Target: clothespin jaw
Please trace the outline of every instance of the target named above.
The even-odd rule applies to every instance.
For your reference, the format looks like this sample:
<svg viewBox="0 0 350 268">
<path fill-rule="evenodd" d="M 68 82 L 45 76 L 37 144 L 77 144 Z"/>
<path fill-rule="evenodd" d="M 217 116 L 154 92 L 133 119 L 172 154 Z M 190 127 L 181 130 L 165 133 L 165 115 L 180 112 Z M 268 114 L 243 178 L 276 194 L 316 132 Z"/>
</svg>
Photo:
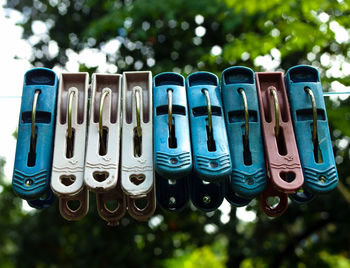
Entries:
<svg viewBox="0 0 350 268">
<path fill-rule="evenodd" d="M 50 207 L 56 200 L 57 199 L 53 192 L 49 189 L 44 196 L 34 200 L 28 200 L 27 202 L 30 207 L 37 209 L 42 209 Z"/>
<path fill-rule="evenodd" d="M 122 135 L 121 174 L 122 183 L 121 187 L 127 195 L 135 197 L 143 196 L 150 192 L 153 188 L 154 180 L 153 143 L 153 115 L 152 76 L 150 71 L 142 71 L 138 72 L 123 72 L 123 116 Z"/>
<path fill-rule="evenodd" d="M 184 77 L 176 73 L 167 72 L 156 75 L 153 80 L 153 100 L 154 106 L 153 110 L 154 120 L 154 153 L 155 169 L 157 173 L 166 179 L 170 178 L 174 179 L 178 178 L 182 178 L 190 174 L 192 170 L 192 160 L 190 138 L 190 134 L 186 93 Z"/>
<path fill-rule="evenodd" d="M 156 201 L 155 188 L 153 187 L 150 192 L 149 192 L 145 195 L 136 197 L 132 196 L 131 195 L 127 196 L 127 202 L 128 212 L 131 217 L 139 221 L 146 221 L 154 214 L 156 207 Z"/>
<path fill-rule="evenodd" d="M 157 203 L 164 209 L 171 212 L 176 212 L 180 211 L 188 204 L 189 200 L 189 183 L 191 176 L 175 179 L 168 179 L 161 177 L 156 172 L 156 191 Z"/>
<path fill-rule="evenodd" d="M 60 77 L 57 108 L 57 115 L 55 139 L 55 147 L 53 159 L 51 187 L 55 194 L 59 196 L 72 196 L 80 192 L 84 186 L 83 181 L 84 177 L 85 155 L 86 128 L 87 124 L 87 115 L 89 88 L 89 78 L 88 73 L 63 73 Z"/>
<path fill-rule="evenodd" d="M 120 179 L 115 188 L 107 192 L 101 193 L 96 193 L 97 210 L 100 217 L 106 221 L 108 226 L 115 226 L 119 224 L 119 220 L 125 215 L 126 211 L 126 196 L 123 192 L 120 185 Z"/>
<path fill-rule="evenodd" d="M 38 199 L 45 194 L 50 194 L 50 180 L 55 120 L 56 100 L 58 81 L 56 74 L 51 69 L 41 68 L 35 68 L 30 70 L 25 74 L 24 79 L 21 108 L 19 121 L 17 143 L 12 184 L 14 192 L 23 199 L 32 200 Z"/>
<path fill-rule="evenodd" d="M 260 207 L 261 209 L 267 216 L 272 217 L 277 217 L 281 215 L 287 210 L 288 206 L 288 196 L 287 194 L 277 190 L 274 186 L 270 178 L 266 179 L 268 180 L 267 185 L 265 189 L 259 197 Z M 273 205 L 270 204 L 269 201 L 270 198 L 275 198 L 277 199 L 277 203 Z"/>
<path fill-rule="evenodd" d="M 186 80 L 186 86 L 190 117 L 191 135 L 193 157 L 194 165 L 194 170 L 200 178 L 209 181 L 217 181 L 222 180 L 231 174 L 231 163 L 227 135 L 225 127 L 219 83 L 216 75 L 208 72 L 197 72 L 188 76 Z"/>
<path fill-rule="evenodd" d="M 68 196 L 62 197 L 59 198 L 59 209 L 61 216 L 67 220 L 72 221 L 80 220 L 81 219 L 85 216 L 87 215 L 89 208 L 89 192 L 87 188 L 83 187 L 81 191 L 72 196 Z"/>
<path fill-rule="evenodd" d="M 309 192 L 304 188 L 306 187 L 303 187 L 296 192 L 297 193 L 291 194 L 289 196 L 289 198 L 295 203 L 301 205 L 301 204 L 305 204 L 311 201 L 315 198 L 315 195 Z"/>
<path fill-rule="evenodd" d="M 217 183 L 211 182 L 207 182 L 203 180 L 195 173 L 192 173 L 190 180 L 190 197 L 192 202 L 195 207 L 201 210 L 206 212 L 215 211 L 222 203 L 224 199 L 225 193 L 225 181 L 215 182 Z"/>
<path fill-rule="evenodd" d="M 286 193 L 295 193 L 303 184 L 304 180 L 298 152 L 290 113 L 288 100 L 283 78 L 282 72 L 266 72 L 264 73 L 256 73 L 256 80 L 263 136 L 265 156 L 269 173 L 274 186 L 279 190 Z"/>
<path fill-rule="evenodd" d="M 239 195 L 234 191 L 234 187 L 232 185 L 232 180 L 231 178 L 227 178 L 225 182 L 225 198 L 232 206 L 237 207 L 242 207 L 247 205 L 251 202 L 252 198 L 245 198 Z"/>
<path fill-rule="evenodd" d="M 292 67 L 288 70 L 285 76 L 285 81 L 289 99 L 299 153 L 303 169 L 305 180 L 304 186 L 310 192 L 316 194 L 329 192 L 337 186 L 338 182 L 338 177 L 334 158 L 329 130 L 328 122 L 319 73 L 317 69 L 313 67 L 304 65 L 301 65 Z"/>
<path fill-rule="evenodd" d="M 86 151 L 86 156 L 84 180 L 88 188 L 95 192 L 105 192 L 115 188 L 119 179 L 118 172 L 119 168 L 120 142 L 121 95 L 122 91 L 122 76 L 118 74 L 93 74 L 92 79 L 92 96 L 90 112 L 89 127 Z"/>
<path fill-rule="evenodd" d="M 221 78 L 221 83 L 222 97 L 225 116 L 226 128 L 229 141 L 231 156 L 232 167 L 231 182 L 227 187 L 232 187 L 236 193 L 247 199 L 255 197 L 262 192 L 266 185 L 266 177 L 264 153 L 262 140 L 261 125 L 259 109 L 254 72 L 250 68 L 237 66 L 228 68 L 223 71 Z"/>
</svg>

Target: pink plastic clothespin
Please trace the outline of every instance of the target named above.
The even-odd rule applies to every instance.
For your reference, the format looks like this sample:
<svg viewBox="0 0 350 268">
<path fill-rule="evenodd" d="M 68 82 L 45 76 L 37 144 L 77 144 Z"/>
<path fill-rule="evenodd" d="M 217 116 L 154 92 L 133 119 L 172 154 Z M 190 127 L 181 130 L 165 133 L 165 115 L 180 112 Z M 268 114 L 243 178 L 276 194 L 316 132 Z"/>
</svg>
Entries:
<svg viewBox="0 0 350 268">
<path fill-rule="evenodd" d="M 267 168 L 270 174 L 271 179 L 275 187 L 279 190 L 285 193 L 293 193 L 303 185 L 304 179 L 303 175 L 296 143 L 294 131 L 290 114 L 289 105 L 283 78 L 282 72 L 266 72 L 262 73 L 256 73 L 256 81 L 261 118 L 265 155 L 267 163 Z"/>
</svg>

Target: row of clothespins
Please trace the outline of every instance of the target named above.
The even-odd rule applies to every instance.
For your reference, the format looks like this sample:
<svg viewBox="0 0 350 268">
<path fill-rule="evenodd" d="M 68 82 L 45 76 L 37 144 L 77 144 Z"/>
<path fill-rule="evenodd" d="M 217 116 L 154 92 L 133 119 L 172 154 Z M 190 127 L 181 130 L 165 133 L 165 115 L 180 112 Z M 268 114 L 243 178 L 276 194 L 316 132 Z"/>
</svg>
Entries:
<svg viewBox="0 0 350 268">
<path fill-rule="evenodd" d="M 158 74 L 152 79 L 151 72 L 146 71 L 117 74 L 93 74 L 90 87 L 88 73 L 62 73 L 59 80 L 53 71 L 43 68 L 35 68 L 25 74 L 12 188 L 21 198 L 26 199 L 31 206 L 41 208 L 49 206 L 58 195 L 61 216 L 73 220 L 82 218 L 88 211 L 88 190 L 96 192 L 97 208 L 99 215 L 111 224 L 115 224 L 127 211 L 136 220 L 147 220 L 154 212 L 157 202 L 163 208 L 170 211 L 177 211 L 185 207 L 190 199 L 197 208 L 206 211 L 212 211 L 218 208 L 225 197 L 233 206 L 246 206 L 254 197 L 259 197 L 262 210 L 269 216 L 278 216 L 286 210 L 288 205 L 288 196 L 297 203 L 306 203 L 316 195 L 328 192 L 336 187 L 338 181 L 322 90 L 318 70 L 312 67 L 303 65 L 290 68 L 284 77 L 282 72 L 255 72 L 245 67 L 231 67 L 223 71 L 220 85 L 217 76 L 208 72 L 196 72 L 185 78 L 179 74 L 170 72 Z M 273 206 L 267 201 L 272 195 L 279 198 L 279 203 Z M 112 210 L 105 204 L 114 200 L 117 204 Z M 80 204 L 73 209 L 69 203 L 76 199 Z"/>
</svg>

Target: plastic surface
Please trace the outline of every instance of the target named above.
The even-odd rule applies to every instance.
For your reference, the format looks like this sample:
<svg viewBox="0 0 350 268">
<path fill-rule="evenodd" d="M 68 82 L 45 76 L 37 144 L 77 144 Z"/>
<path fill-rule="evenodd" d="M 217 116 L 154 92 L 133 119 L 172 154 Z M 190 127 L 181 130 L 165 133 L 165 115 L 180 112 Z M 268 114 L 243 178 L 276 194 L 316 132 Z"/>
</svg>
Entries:
<svg viewBox="0 0 350 268">
<path fill-rule="evenodd" d="M 92 97 L 90 109 L 89 129 L 86 152 L 85 173 L 84 177 L 85 183 L 90 190 L 97 192 L 104 192 L 115 188 L 119 177 L 118 175 L 120 148 L 120 124 L 122 75 L 117 75 L 107 74 L 94 74 L 92 77 Z M 103 134 L 100 139 L 99 127 L 101 100 L 103 101 L 102 106 L 102 118 Z M 102 99 L 103 93 L 107 95 Z"/>
<path fill-rule="evenodd" d="M 225 198 L 232 206 L 237 207 L 242 207 L 248 205 L 252 199 L 245 198 L 241 196 L 237 195 L 237 194 L 234 190 L 231 183 L 232 179 L 228 178 L 225 182 Z"/>
<path fill-rule="evenodd" d="M 86 187 L 83 187 L 81 191 L 76 194 L 72 196 L 66 197 L 60 197 L 59 200 L 59 209 L 61 216 L 67 220 L 72 221 L 79 220 L 83 218 L 88 213 L 89 207 L 89 192 Z"/>
<path fill-rule="evenodd" d="M 89 78 L 88 73 L 63 73 L 60 77 L 60 82 L 57 107 L 57 115 L 54 153 L 52 169 L 51 189 L 59 196 L 64 195 L 74 195 L 82 190 L 83 186 L 85 159 L 86 132 L 87 120 L 87 113 Z M 72 141 L 73 151 L 72 155 L 68 157 L 68 128 L 69 116 L 68 112 L 69 108 L 69 96 L 73 90 L 74 96 L 72 100 L 71 115 L 72 128 L 74 133 Z"/>
<path fill-rule="evenodd" d="M 136 220 L 141 221 L 146 221 L 154 214 L 156 207 L 156 201 L 155 190 L 153 186 L 150 192 L 149 192 L 144 196 L 135 197 L 131 196 L 127 196 L 127 202 L 128 212 L 130 216 Z"/>
<path fill-rule="evenodd" d="M 184 77 L 176 73 L 161 73 L 154 77 L 153 82 L 153 94 L 154 138 L 154 153 L 155 169 L 157 173 L 166 179 L 173 179 L 185 177 L 191 173 L 192 169 L 192 161 L 189 124 L 185 83 Z M 168 114 L 169 107 L 168 98 L 168 91 L 171 91 L 172 123 L 171 129 L 173 133 L 169 133 Z"/>
<path fill-rule="evenodd" d="M 143 196 L 152 190 L 154 181 L 153 144 L 153 116 L 152 112 L 153 108 L 152 87 L 152 74 L 148 71 L 138 72 L 123 72 L 123 103 L 122 146 L 121 164 L 122 188 L 127 195 L 135 197 Z M 137 126 L 137 118 L 136 91 L 139 91 L 140 100 L 140 117 L 141 139 L 138 139 Z M 139 150 L 139 155 L 135 152 Z"/>
<path fill-rule="evenodd" d="M 289 98 L 295 133 L 301 162 L 303 169 L 305 180 L 304 185 L 307 190 L 315 194 L 328 192 L 334 189 L 338 183 L 338 178 L 330 136 L 326 111 L 319 74 L 316 68 L 310 66 L 300 65 L 289 69 L 285 76 L 285 81 Z M 319 149 L 314 148 L 312 137 L 313 113 L 312 106 L 309 95 L 305 92 L 305 88 L 310 88 L 316 100 L 317 118 L 317 141 Z M 317 156 L 322 154 L 322 158 Z"/>
<path fill-rule="evenodd" d="M 44 68 L 35 68 L 30 70 L 25 74 L 24 78 L 22 98 L 18 130 L 17 143 L 12 184 L 14 192 L 23 199 L 32 200 L 37 199 L 50 191 L 50 180 L 55 123 L 56 103 L 58 80 L 56 74 L 51 70 Z M 35 148 L 31 148 L 31 141 L 32 111 L 34 96 L 36 90 L 40 91 L 37 101 L 35 126 L 36 140 L 36 144 Z"/>
<path fill-rule="evenodd" d="M 266 175 L 264 153 L 262 139 L 260 116 L 254 73 L 251 69 L 244 67 L 231 67 L 223 71 L 221 78 L 221 85 L 223 105 L 225 116 L 227 134 L 229 142 L 232 166 L 231 183 L 226 187 L 232 187 L 234 191 L 243 197 L 250 198 L 254 197 L 261 193 L 265 187 L 266 183 Z M 244 90 L 247 100 L 249 124 L 248 146 L 245 145 L 245 109 L 243 99 L 240 90 Z"/>
<path fill-rule="evenodd" d="M 267 180 L 267 184 L 265 189 L 259 197 L 259 202 L 261 210 L 268 216 L 271 217 L 277 217 L 281 215 L 287 210 L 288 206 L 288 194 L 282 192 L 277 190 L 274 186 L 271 180 L 268 176 Z"/>
<path fill-rule="evenodd" d="M 156 191 L 157 203 L 164 209 L 171 212 L 176 212 L 181 210 L 188 204 L 189 200 L 189 184 L 190 176 L 176 179 L 177 180 L 170 180 L 160 177 L 156 172 Z"/>
<path fill-rule="evenodd" d="M 27 202 L 30 207 L 38 209 L 44 209 L 50 207 L 56 200 L 57 199 L 53 192 L 50 190 L 48 190 L 45 196 L 45 194 L 44 193 L 44 197 L 36 199 L 37 200 L 28 200 Z"/>
<path fill-rule="evenodd" d="M 197 72 L 188 76 L 186 80 L 186 87 L 189 107 L 191 134 L 192 149 L 194 166 L 194 170 L 200 178 L 210 182 L 226 179 L 231 173 L 231 163 L 227 135 L 225 127 L 225 122 L 222 107 L 220 89 L 217 76 L 208 72 Z M 205 90 L 208 92 L 211 105 L 212 115 L 212 135 L 214 142 L 210 142 L 209 120 Z"/>
<path fill-rule="evenodd" d="M 272 181 L 277 189 L 286 193 L 293 193 L 303 185 L 304 180 L 298 152 L 291 118 L 286 90 L 284 84 L 283 76 L 281 72 L 268 72 L 264 73 L 256 73 L 256 79 L 260 112 L 264 144 L 265 155 Z M 273 91 L 277 94 L 278 106 L 279 124 L 276 124 L 277 119 L 273 95 Z M 277 129 L 279 126 L 279 135 L 277 135 Z"/>
<path fill-rule="evenodd" d="M 300 205 L 305 204 L 311 201 L 315 198 L 315 195 L 309 192 L 302 187 L 300 190 L 293 194 L 290 194 L 289 197 L 293 202 L 298 204 Z"/>
<path fill-rule="evenodd" d="M 125 215 L 126 211 L 126 196 L 123 192 L 120 186 L 120 179 L 115 188 L 105 193 L 96 193 L 97 211 L 101 218 L 108 222 L 107 226 L 115 226 L 119 224 L 119 220 Z"/>
<path fill-rule="evenodd" d="M 190 197 L 192 202 L 194 206 L 201 210 L 206 212 L 215 211 L 222 203 L 224 199 L 225 193 L 225 181 L 221 181 L 216 183 L 212 182 L 206 182 L 201 179 L 194 173 L 190 178 Z"/>
</svg>

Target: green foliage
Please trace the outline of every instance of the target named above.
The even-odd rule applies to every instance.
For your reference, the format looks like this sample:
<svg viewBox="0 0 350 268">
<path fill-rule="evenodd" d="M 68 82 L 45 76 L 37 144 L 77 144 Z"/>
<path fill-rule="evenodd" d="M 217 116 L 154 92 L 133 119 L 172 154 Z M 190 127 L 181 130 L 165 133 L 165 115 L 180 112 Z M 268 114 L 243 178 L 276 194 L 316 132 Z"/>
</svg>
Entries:
<svg viewBox="0 0 350 268">
<path fill-rule="evenodd" d="M 33 65 L 50 67 L 57 65 L 65 66 L 70 50 L 77 52 L 91 48 L 101 51 L 110 40 L 116 40 L 121 44 L 114 54 L 106 54 L 107 62 L 116 65 L 119 73 L 125 70 L 149 69 L 155 74 L 166 71 L 178 71 L 185 75 L 198 70 L 210 71 L 220 75 L 222 70 L 232 65 L 242 65 L 250 67 L 256 71 L 268 69 L 282 71 L 296 64 L 308 64 L 318 67 L 326 90 L 336 86 L 335 79 L 341 85 L 350 86 L 349 69 L 350 41 L 339 34 L 339 30 L 350 28 L 348 1 L 314 0 L 310 1 L 274 0 L 267 1 L 209 0 L 186 1 L 182 0 L 120 0 L 116 1 L 78 0 L 51 1 L 7 0 L 7 6 L 23 13 L 23 38 L 28 39 L 34 35 L 32 26 L 35 21 L 44 21 L 48 28 L 48 33 L 38 37 L 38 41 L 33 41 Z M 327 102 L 330 125 L 342 188 L 326 195 L 318 197 L 309 204 L 300 206 L 292 203 L 284 215 L 274 220 L 262 214 L 256 201 L 252 201 L 247 209 L 257 213 L 257 218 L 252 222 L 244 222 L 236 217 L 236 209 L 232 208 L 229 222 L 224 225 L 220 219 L 221 211 L 207 214 L 188 208 L 180 213 L 167 213 L 158 209 L 154 217 L 147 223 L 138 223 L 126 216 L 115 229 L 106 227 L 97 214 L 92 194 L 89 215 L 79 222 L 68 222 L 59 217 L 57 205 L 45 211 L 24 213 L 21 200 L 13 195 L 10 186 L 0 179 L 2 190 L 0 197 L 0 267 L 88 267 L 92 266 L 107 267 L 182 267 L 219 267 L 224 263 L 229 267 L 349 267 L 350 235 L 349 202 L 346 198 L 350 187 L 350 175 L 349 155 L 350 143 L 349 100 L 341 103 Z M 50 55 L 48 48 L 50 42 L 56 42 L 60 51 L 56 55 Z M 100 66 L 84 66 L 81 61 L 80 69 L 92 73 Z M 208 224 L 214 226 L 214 232 L 205 231 Z"/>
</svg>

